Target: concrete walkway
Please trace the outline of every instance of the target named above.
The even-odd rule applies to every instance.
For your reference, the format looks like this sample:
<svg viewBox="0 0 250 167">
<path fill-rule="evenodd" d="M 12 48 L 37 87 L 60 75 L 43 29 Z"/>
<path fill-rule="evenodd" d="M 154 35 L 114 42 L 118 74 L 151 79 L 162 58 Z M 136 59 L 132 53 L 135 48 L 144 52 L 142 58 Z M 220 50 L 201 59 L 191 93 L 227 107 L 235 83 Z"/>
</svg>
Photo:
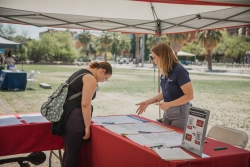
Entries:
<svg viewBox="0 0 250 167">
<path fill-rule="evenodd" d="M 190 73 L 198 74 L 219 75 L 232 76 L 245 77 L 249 77 L 250 79 L 250 68 L 238 68 L 220 67 L 216 67 L 218 66 L 212 67 L 213 71 L 209 71 L 205 70 L 208 68 L 206 66 L 202 66 L 188 65 L 189 66 L 183 65 L 187 70 Z M 153 64 L 144 64 L 142 68 L 141 64 L 140 63 L 137 67 L 133 64 L 119 64 L 111 63 L 112 67 L 116 68 L 120 68 L 137 69 L 150 70 L 154 70 L 154 68 Z M 157 66 L 156 65 L 155 70 L 157 70 Z"/>
</svg>

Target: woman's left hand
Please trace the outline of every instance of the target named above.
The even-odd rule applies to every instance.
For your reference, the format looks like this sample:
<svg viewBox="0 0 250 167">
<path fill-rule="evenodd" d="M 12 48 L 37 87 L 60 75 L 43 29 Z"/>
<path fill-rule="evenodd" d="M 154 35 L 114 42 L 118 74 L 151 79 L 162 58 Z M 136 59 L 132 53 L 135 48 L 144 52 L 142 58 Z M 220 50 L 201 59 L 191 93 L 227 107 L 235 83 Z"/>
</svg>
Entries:
<svg viewBox="0 0 250 167">
<path fill-rule="evenodd" d="M 85 128 L 85 137 L 84 135 L 83 139 L 86 140 L 90 137 L 91 132 L 90 131 L 90 126 L 89 128 Z"/>
<path fill-rule="evenodd" d="M 169 104 L 169 102 L 158 102 L 160 103 L 156 103 L 155 105 L 159 105 L 159 106 L 162 110 L 166 110 L 170 107 L 171 107 Z"/>
</svg>

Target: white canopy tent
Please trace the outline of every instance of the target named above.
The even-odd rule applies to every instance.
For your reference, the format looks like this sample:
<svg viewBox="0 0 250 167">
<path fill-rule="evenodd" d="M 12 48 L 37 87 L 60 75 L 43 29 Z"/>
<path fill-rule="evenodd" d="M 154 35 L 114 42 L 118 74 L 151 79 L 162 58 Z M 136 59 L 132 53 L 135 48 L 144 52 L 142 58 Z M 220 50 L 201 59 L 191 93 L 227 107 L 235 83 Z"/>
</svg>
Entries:
<svg viewBox="0 0 250 167">
<path fill-rule="evenodd" d="M 177 52 L 177 56 L 190 56 L 188 57 L 196 56 L 196 55 L 182 51 L 178 51 L 180 52 Z"/>
<path fill-rule="evenodd" d="M 17 43 L 13 41 L 8 40 L 4 38 L 0 37 L 0 49 L 18 49 L 22 46 L 21 45 L 20 43 Z"/>
<path fill-rule="evenodd" d="M 177 51 L 177 56 L 185 56 L 186 58 L 186 60 L 190 60 L 191 57 L 194 57 L 194 62 L 196 59 L 196 55 L 195 54 L 187 53 L 189 52 L 180 51 L 178 53 Z M 181 62 L 183 63 L 183 59 Z M 184 62 L 185 62 L 185 61 L 184 60 Z"/>
<path fill-rule="evenodd" d="M 138 1 L 120 0 L 67 0 L 63 1 L 59 0 L 45 0 L 41 1 L 27 0 L 18 1 L 0 0 L 0 22 L 6 23 L 25 24 L 41 27 L 73 28 L 78 29 L 87 29 L 107 31 L 115 31 L 133 33 L 139 33 L 160 34 L 184 32 L 235 26 L 250 25 L 250 0 L 244 0 L 238 1 L 234 0 L 215 0 L 206 0 L 210 2 L 199 0 L 192 0 L 188 1 L 180 0 L 151 0 L 151 2 Z M 216 1 L 225 6 L 213 6 L 216 2 Z M 191 5 L 187 4 L 189 3 L 194 3 Z M 202 4 L 200 5 L 193 5 L 195 4 Z"/>
</svg>

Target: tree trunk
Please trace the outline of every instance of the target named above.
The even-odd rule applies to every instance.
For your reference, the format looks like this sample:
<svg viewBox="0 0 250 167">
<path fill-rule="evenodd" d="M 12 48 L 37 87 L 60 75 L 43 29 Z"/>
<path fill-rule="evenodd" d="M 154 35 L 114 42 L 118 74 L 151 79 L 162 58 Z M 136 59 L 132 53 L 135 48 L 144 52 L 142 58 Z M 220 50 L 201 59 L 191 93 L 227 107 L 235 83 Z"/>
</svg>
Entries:
<svg viewBox="0 0 250 167">
<path fill-rule="evenodd" d="M 136 49 L 136 55 L 135 56 L 136 60 L 136 64 L 139 64 L 140 54 L 139 52 L 140 48 L 140 38 L 141 34 L 135 34 Z"/>
<path fill-rule="evenodd" d="M 175 54 L 178 59 L 178 57 L 177 52 L 175 50 Z"/>
<path fill-rule="evenodd" d="M 207 60 L 208 66 L 208 70 L 211 71 L 212 71 L 212 61 L 211 50 L 208 50 Z"/>
<path fill-rule="evenodd" d="M 237 57 L 238 61 L 236 62 L 240 64 L 241 56 L 239 54 Z"/>
<path fill-rule="evenodd" d="M 107 48 L 105 48 L 104 61 L 107 62 Z"/>
</svg>

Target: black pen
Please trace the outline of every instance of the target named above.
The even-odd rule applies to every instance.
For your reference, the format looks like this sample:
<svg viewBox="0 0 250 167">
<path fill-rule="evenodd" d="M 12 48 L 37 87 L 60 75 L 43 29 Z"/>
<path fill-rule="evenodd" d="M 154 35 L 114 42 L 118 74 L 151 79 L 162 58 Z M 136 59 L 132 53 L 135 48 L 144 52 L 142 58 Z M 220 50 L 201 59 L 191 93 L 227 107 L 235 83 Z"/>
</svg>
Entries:
<svg viewBox="0 0 250 167">
<path fill-rule="evenodd" d="M 152 132 L 140 131 L 137 132 L 142 133 L 152 133 Z"/>
<path fill-rule="evenodd" d="M 156 145 L 154 146 L 149 147 L 151 148 L 159 148 L 164 146 L 162 145 Z"/>
<path fill-rule="evenodd" d="M 179 146 L 171 146 L 168 148 L 179 148 Z"/>
<path fill-rule="evenodd" d="M 226 147 L 217 147 L 219 148 L 214 148 L 215 151 L 227 149 Z"/>
<path fill-rule="evenodd" d="M 100 122 L 103 124 L 116 124 L 113 122 Z"/>
</svg>

